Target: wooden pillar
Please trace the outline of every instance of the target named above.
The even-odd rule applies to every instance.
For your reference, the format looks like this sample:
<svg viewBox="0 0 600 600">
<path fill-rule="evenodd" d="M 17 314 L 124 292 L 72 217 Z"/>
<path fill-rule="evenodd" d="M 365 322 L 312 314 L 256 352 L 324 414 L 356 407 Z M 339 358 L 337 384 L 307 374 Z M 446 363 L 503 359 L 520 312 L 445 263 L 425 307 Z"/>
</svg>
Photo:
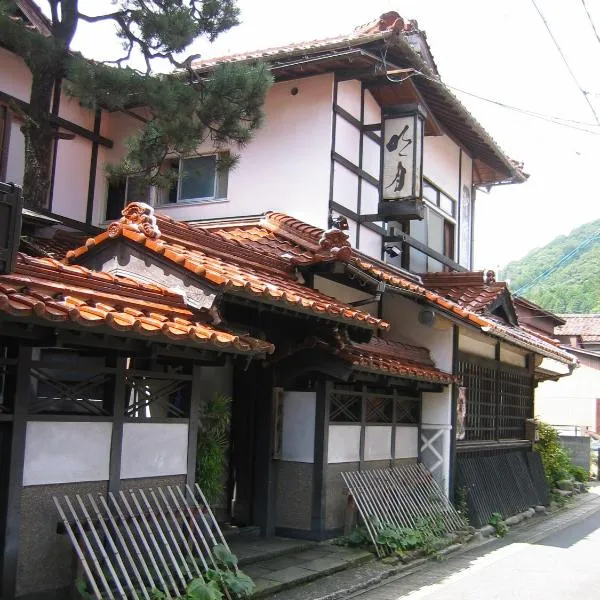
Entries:
<svg viewBox="0 0 600 600">
<path fill-rule="evenodd" d="M 456 447 L 457 439 L 456 440 L 457 414 L 458 384 L 452 382 L 451 397 L 451 418 L 450 441 L 449 474 L 449 484 L 448 488 L 450 501 L 455 501 L 455 492 L 454 488 L 455 484 L 456 457 L 457 453 Z M 452 363 L 452 374 L 456 377 L 459 373 L 459 343 L 460 329 L 458 325 L 453 325 L 453 340 Z"/>
<path fill-rule="evenodd" d="M 196 463 L 197 455 L 198 435 L 200 420 L 201 388 L 202 384 L 200 376 L 201 374 L 201 367 L 195 364 L 192 368 L 192 380 L 190 396 L 188 433 L 187 468 L 187 474 L 186 481 L 187 485 L 193 486 L 196 481 Z"/>
<path fill-rule="evenodd" d="M 31 394 L 31 376 L 32 348 L 28 346 L 19 346 L 16 354 L 17 362 L 13 381 L 7 383 L 9 397 L 13 397 L 13 417 L 10 440 L 5 447 L 9 452 L 7 456 L 2 455 L 0 469 L 7 474 L 7 489 L 3 490 L 1 508 L 3 546 L 2 551 L 2 566 L 1 597 L 7 600 L 15 597 L 17 580 L 17 565 L 19 544 L 20 522 L 20 508 L 22 491 L 27 421 L 28 407 Z"/>
<path fill-rule="evenodd" d="M 259 526 L 262 537 L 270 537 L 274 535 L 276 518 L 275 511 L 276 478 L 276 465 L 272 458 L 275 425 L 273 416 L 274 402 L 273 396 L 274 378 L 273 369 L 254 365 L 249 368 L 254 370 L 256 387 L 253 392 L 257 395 L 256 415 L 255 450 L 253 511 L 254 519 Z"/>
<path fill-rule="evenodd" d="M 121 476 L 121 465 L 123 434 L 123 427 L 125 415 L 126 375 L 126 364 L 127 358 L 124 356 L 118 356 L 114 358 L 113 363 L 116 367 L 112 399 L 111 410 L 113 417 L 111 439 L 111 445 L 109 463 L 109 473 L 108 492 L 116 493 L 120 490 Z"/>
<path fill-rule="evenodd" d="M 333 384 L 329 381 L 319 381 L 316 396 L 315 432 L 314 447 L 313 479 L 312 486 L 311 529 L 322 540 L 325 536 L 326 504 L 327 485 L 328 445 L 330 395 Z"/>
</svg>

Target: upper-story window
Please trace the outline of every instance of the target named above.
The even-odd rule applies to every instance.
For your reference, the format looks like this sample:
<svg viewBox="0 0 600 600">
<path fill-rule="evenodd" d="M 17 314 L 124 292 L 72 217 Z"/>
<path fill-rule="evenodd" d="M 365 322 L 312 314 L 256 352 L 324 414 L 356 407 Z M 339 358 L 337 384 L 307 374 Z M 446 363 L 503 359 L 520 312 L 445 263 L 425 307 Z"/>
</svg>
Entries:
<svg viewBox="0 0 600 600">
<path fill-rule="evenodd" d="M 410 225 L 410 236 L 424 244 L 434 251 L 451 260 L 455 260 L 456 201 L 429 182 L 423 181 L 423 196 L 425 207 L 423 220 L 411 220 Z M 441 271 L 446 268 L 443 263 L 415 248 L 410 248 L 408 266 L 412 272 L 432 272 Z"/>
<path fill-rule="evenodd" d="M 164 169 L 170 169 L 174 172 L 173 185 L 169 188 L 152 188 L 135 176 L 109 181 L 105 215 L 107 221 L 118 219 L 125 205 L 134 201 L 145 202 L 159 206 L 166 206 L 182 203 L 205 202 L 226 198 L 227 194 L 228 170 L 224 165 L 228 163 L 228 153 L 221 153 L 182 158 L 170 158 L 165 161 Z"/>
<path fill-rule="evenodd" d="M 177 174 L 174 185 L 169 189 L 158 189 L 156 196 L 156 205 L 165 205 L 183 203 L 212 201 L 225 198 L 227 193 L 228 170 L 223 165 L 227 157 L 226 153 L 211 154 L 186 158 L 178 158 L 168 159 L 166 169 L 172 169 Z"/>
</svg>

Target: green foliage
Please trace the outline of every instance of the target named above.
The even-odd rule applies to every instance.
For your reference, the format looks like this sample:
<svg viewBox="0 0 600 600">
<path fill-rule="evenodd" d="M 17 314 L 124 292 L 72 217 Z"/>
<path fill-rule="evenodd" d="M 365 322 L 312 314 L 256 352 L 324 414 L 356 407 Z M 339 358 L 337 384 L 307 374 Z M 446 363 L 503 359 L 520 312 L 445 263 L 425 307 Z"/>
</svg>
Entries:
<svg viewBox="0 0 600 600">
<path fill-rule="evenodd" d="M 581 466 L 571 465 L 569 472 L 572 477 L 578 482 L 585 483 L 589 481 L 589 472 Z"/>
<path fill-rule="evenodd" d="M 462 519 L 464 524 L 467 526 L 469 525 L 469 514 L 468 503 L 467 499 L 469 491 L 467 487 L 462 487 L 456 490 L 455 507 Z"/>
<path fill-rule="evenodd" d="M 121 0 L 113 10 L 93 18 L 92 22 L 113 22 L 117 36 L 123 41 L 123 55 L 112 64 L 89 61 L 69 48 L 79 22 L 87 18 L 78 11 L 78 0 L 55 0 L 51 26 L 52 35 L 46 36 L 26 27 L 22 19 L 14 19 L 17 9 L 14 0 L 0 0 L 0 43 L 25 61 L 32 74 L 32 89 L 29 107 L 20 110 L 25 140 L 24 198 L 27 206 L 40 207 L 44 205 L 49 183 L 49 160 L 54 134 L 49 115 L 54 83 L 66 77 L 63 88 L 91 110 L 99 108 L 114 110 L 135 107 L 141 119 L 138 132 L 125 142 L 128 152 L 120 164 L 111 166 L 108 173 L 115 178 L 134 174 L 144 183 L 169 187 L 174 177 L 164 166 L 166 154 L 193 154 L 204 141 L 210 140 L 217 149 L 224 145 L 242 146 L 248 142 L 263 120 L 262 104 L 273 77 L 264 64 L 223 65 L 201 78 L 191 71 L 192 56 L 182 60 L 179 55 L 198 37 L 205 36 L 211 41 L 238 23 L 239 11 L 234 0 Z M 166 61 L 179 70 L 174 75 L 153 75 L 152 66 L 154 59 Z M 141 71 L 125 66 L 132 56 L 142 56 L 147 69 Z"/>
<path fill-rule="evenodd" d="M 505 522 L 504 522 L 500 513 L 494 512 L 489 519 L 488 524 L 494 527 L 496 535 L 499 537 L 504 537 L 508 533 L 509 529 Z"/>
<path fill-rule="evenodd" d="M 549 485 L 551 489 L 557 487 L 557 482 L 568 478 L 573 467 L 568 452 L 562 447 L 557 430 L 543 422 L 538 421 L 537 425 L 539 434 L 539 440 L 536 444 L 536 450 L 540 453 L 544 467 L 544 471 Z"/>
<path fill-rule="evenodd" d="M 218 544 L 213 547 L 213 556 L 219 565 L 228 568 L 233 568 L 237 567 L 238 561 L 237 557 L 225 546 L 222 544 Z"/>
<path fill-rule="evenodd" d="M 500 278 L 510 281 L 510 288 L 515 292 L 549 269 L 587 240 L 592 240 L 568 259 L 549 275 L 524 292 L 524 297 L 551 311 L 562 313 L 600 313 L 600 235 L 600 220 L 596 220 L 579 227 L 566 236 L 559 236 L 544 247 L 533 250 L 520 260 L 511 262 L 501 271 Z"/>
<path fill-rule="evenodd" d="M 223 479 L 229 445 L 229 436 L 231 412 L 231 398 L 217 393 L 201 407 L 201 427 L 198 434 L 196 473 L 196 480 L 202 489 L 209 503 L 213 504 L 218 501 L 223 492 Z"/>
</svg>

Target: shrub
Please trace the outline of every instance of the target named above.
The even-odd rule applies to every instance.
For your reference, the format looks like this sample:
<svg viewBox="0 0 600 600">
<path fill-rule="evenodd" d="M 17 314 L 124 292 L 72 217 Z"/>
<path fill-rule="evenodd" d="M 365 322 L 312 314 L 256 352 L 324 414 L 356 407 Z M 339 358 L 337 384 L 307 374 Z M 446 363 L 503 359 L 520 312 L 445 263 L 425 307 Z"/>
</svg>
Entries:
<svg viewBox="0 0 600 600">
<path fill-rule="evenodd" d="M 589 480 L 589 473 L 585 469 L 580 466 L 571 466 L 570 471 L 571 476 L 577 481 L 584 483 Z"/>
<path fill-rule="evenodd" d="M 536 445 L 536 450 L 540 453 L 542 460 L 546 477 L 550 488 L 555 488 L 558 481 L 570 478 L 572 470 L 574 466 L 567 451 L 561 446 L 557 430 L 545 423 L 538 421 L 539 440 Z"/>
</svg>

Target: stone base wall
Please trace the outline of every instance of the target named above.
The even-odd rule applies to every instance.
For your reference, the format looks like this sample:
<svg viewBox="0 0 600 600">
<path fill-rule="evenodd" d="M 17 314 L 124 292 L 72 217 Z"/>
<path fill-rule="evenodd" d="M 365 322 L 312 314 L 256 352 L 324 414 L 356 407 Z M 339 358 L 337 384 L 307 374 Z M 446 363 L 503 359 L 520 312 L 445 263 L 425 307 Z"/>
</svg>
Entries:
<svg viewBox="0 0 600 600">
<path fill-rule="evenodd" d="M 313 463 L 279 461 L 277 465 L 276 519 L 276 527 L 310 531 L 311 527 L 313 482 Z"/>
</svg>

